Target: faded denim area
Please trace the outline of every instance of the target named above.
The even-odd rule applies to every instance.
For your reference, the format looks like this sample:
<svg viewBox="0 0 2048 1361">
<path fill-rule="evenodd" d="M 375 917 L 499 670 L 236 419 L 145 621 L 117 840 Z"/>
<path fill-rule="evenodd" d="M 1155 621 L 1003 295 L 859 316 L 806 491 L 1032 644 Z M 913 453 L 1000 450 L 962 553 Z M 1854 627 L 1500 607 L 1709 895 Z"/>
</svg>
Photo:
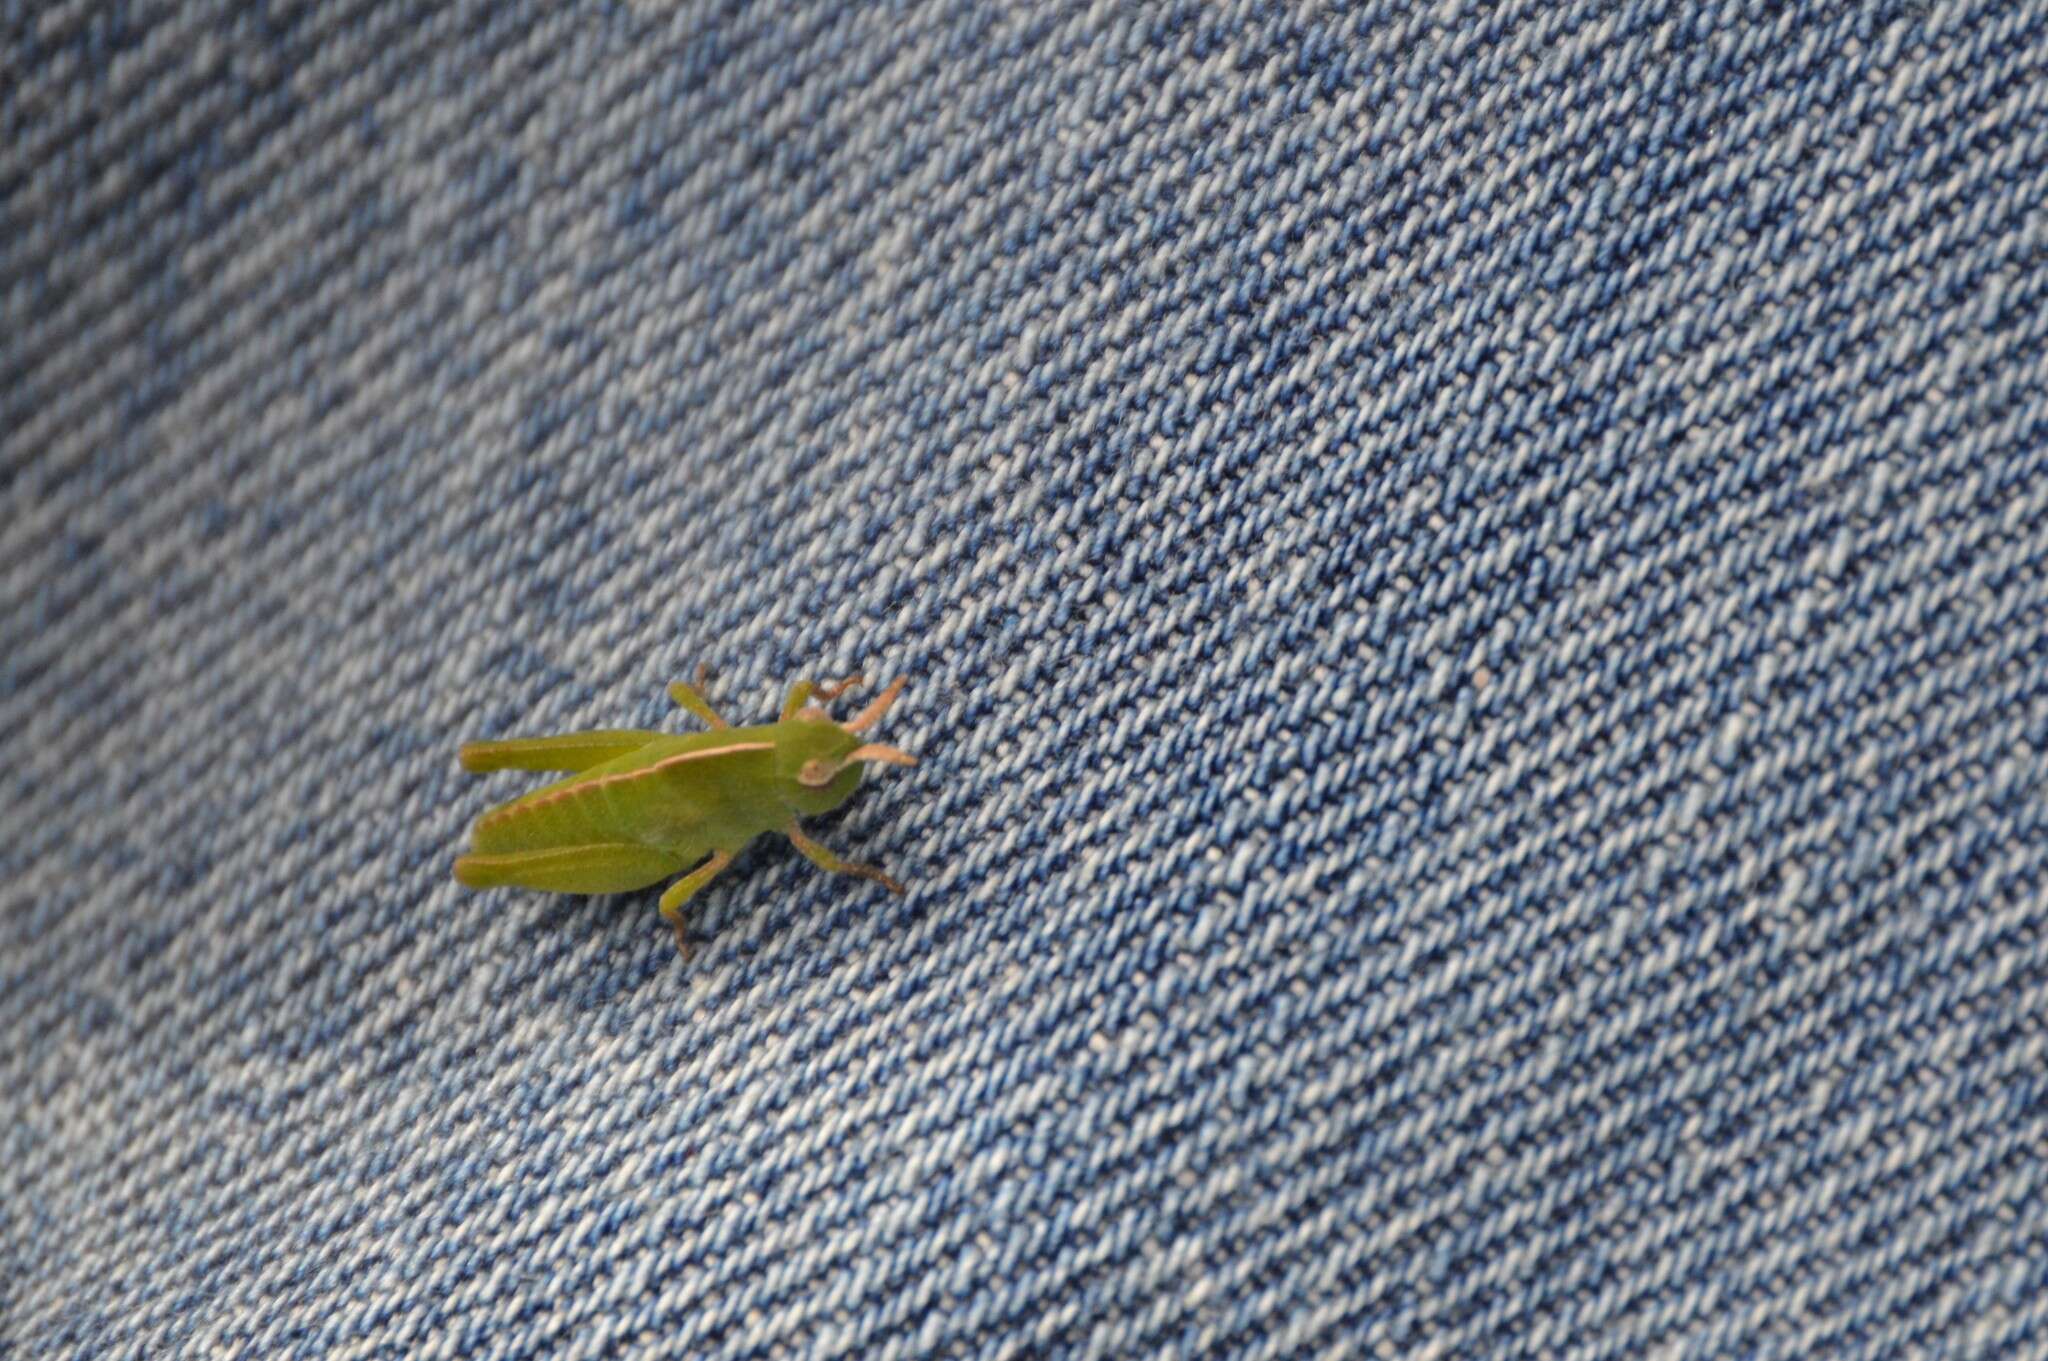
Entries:
<svg viewBox="0 0 2048 1361">
<path fill-rule="evenodd" d="M 2048 8 L 2014 3 L 663 4 L 0 2 L 0 741 L 0 1352 L 53 1357 L 2047 1357 L 2048 1316 Z M 538 779 L 461 773 L 462 740 L 584 727 L 691 726 L 661 693 L 708 661 L 719 706 L 758 720 L 798 674 L 913 678 L 880 734 L 926 762 L 879 773 L 818 838 L 911 883 L 900 900 L 762 842 L 699 898 L 687 964 L 644 893 L 593 899 L 457 888 L 449 873 L 477 812 Z"/>
</svg>

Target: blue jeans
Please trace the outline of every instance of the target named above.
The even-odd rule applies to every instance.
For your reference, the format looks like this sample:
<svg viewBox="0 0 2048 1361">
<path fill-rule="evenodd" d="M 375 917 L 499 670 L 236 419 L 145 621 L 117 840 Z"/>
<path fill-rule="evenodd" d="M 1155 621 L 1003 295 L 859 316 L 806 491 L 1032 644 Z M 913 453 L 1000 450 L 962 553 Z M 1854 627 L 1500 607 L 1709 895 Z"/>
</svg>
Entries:
<svg viewBox="0 0 2048 1361">
<path fill-rule="evenodd" d="M 22 2 L 0 7 L 0 810 L 0 1354 L 51 1357 L 2048 1357 L 2048 8 L 2026 3 L 715 4 Z M 584 728 L 694 726 L 660 692 L 704 662 L 717 706 L 754 721 L 794 676 L 912 677 L 879 736 L 916 753 L 810 832 L 910 884 L 900 899 L 763 841 L 695 900 L 687 961 L 643 893 L 591 898 L 457 887 L 449 872 L 480 810 L 543 779 L 457 769 L 463 740 Z"/>
</svg>

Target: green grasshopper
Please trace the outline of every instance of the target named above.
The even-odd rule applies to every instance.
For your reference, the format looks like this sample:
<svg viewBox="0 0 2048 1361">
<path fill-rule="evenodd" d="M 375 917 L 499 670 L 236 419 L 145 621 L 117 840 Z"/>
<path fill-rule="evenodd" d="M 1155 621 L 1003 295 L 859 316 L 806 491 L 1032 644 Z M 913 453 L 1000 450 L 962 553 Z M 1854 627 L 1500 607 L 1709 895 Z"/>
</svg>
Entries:
<svg viewBox="0 0 2048 1361">
<path fill-rule="evenodd" d="M 826 871 L 869 877 L 899 895 L 904 887 L 880 869 L 846 861 L 804 834 L 797 820 L 829 812 L 853 796 L 868 761 L 911 767 L 917 759 L 891 746 L 863 743 L 860 735 L 880 720 L 907 683 L 899 677 L 848 723 L 838 723 L 819 705 L 864 682 L 858 675 L 834 685 L 799 680 L 789 690 L 777 723 L 732 729 L 691 684 L 675 682 L 669 696 L 713 730 L 681 735 L 644 730 L 602 730 L 465 744 L 458 759 L 472 773 L 507 769 L 574 772 L 567 777 L 486 811 L 474 823 L 475 852 L 456 859 L 455 878 L 471 889 L 510 885 L 563 893 L 600 894 L 634 891 L 690 869 L 664 892 L 658 905 L 686 955 L 690 950 L 681 909 L 758 836 L 781 830 L 803 855 Z"/>
</svg>

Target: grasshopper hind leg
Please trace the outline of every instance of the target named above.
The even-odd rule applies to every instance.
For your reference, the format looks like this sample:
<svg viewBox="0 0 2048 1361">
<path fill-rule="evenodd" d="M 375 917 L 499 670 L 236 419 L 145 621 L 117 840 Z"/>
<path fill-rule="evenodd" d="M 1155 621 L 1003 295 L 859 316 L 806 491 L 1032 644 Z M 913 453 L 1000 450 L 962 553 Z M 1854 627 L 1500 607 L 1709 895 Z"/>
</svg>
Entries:
<svg viewBox="0 0 2048 1361">
<path fill-rule="evenodd" d="M 456 880 L 471 888 L 512 886 L 576 894 L 604 894 L 628 892 L 649 886 L 682 868 L 682 861 L 672 853 L 628 842 L 594 844 L 492 854 L 472 854 L 459 857 L 454 868 Z"/>
</svg>

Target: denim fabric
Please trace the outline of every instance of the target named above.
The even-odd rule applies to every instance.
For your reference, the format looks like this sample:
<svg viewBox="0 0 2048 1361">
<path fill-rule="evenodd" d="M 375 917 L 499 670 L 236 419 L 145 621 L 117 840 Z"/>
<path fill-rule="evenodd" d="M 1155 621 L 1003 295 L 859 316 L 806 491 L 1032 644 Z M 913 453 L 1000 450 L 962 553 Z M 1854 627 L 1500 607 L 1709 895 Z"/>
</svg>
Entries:
<svg viewBox="0 0 2048 1361">
<path fill-rule="evenodd" d="M 0 5 L 0 735 L 0 1354 L 51 1357 L 2048 1357 L 2048 7 L 2027 3 L 760 4 L 20 0 Z M 594 726 L 691 727 L 660 691 L 708 661 L 715 703 L 753 720 L 797 674 L 913 678 L 880 737 L 922 754 L 811 830 L 911 883 L 900 900 L 763 842 L 696 902 L 697 957 L 681 961 L 648 892 L 595 899 L 457 888 L 449 871 L 477 812 L 537 780 L 459 772 L 463 739 Z"/>
</svg>

